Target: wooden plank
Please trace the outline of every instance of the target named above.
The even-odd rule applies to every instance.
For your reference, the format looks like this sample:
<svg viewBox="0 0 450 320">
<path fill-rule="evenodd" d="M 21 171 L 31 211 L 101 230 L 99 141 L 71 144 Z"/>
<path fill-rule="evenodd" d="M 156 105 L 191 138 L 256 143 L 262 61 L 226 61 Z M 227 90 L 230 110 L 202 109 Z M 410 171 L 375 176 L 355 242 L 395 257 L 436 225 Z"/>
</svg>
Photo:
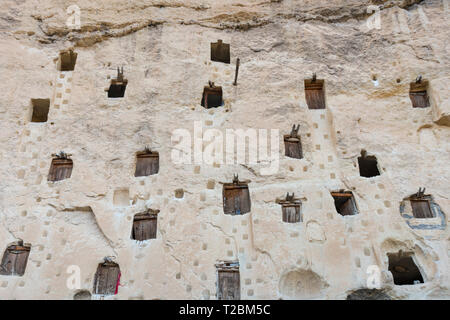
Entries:
<svg viewBox="0 0 450 320">
<path fill-rule="evenodd" d="M 325 109 L 325 100 L 324 93 L 323 89 L 305 89 L 306 101 L 309 109 Z"/>
<path fill-rule="evenodd" d="M 283 206 L 282 209 L 283 217 L 283 222 L 291 223 L 295 223 L 300 222 L 300 206 Z"/>
<path fill-rule="evenodd" d="M 285 156 L 293 158 L 299 159 L 303 158 L 302 152 L 302 148 L 301 143 L 299 139 L 291 139 L 293 138 L 286 139 L 286 137 L 284 141 L 285 143 Z"/>
<path fill-rule="evenodd" d="M 414 218 L 433 218 L 434 216 L 431 210 L 430 204 L 429 201 L 425 200 L 411 200 L 411 205 L 413 213 Z"/>
<path fill-rule="evenodd" d="M 413 108 L 425 108 L 430 106 L 429 103 L 429 99 L 426 91 L 421 91 L 423 92 L 410 92 L 410 97 L 412 104 Z"/>
<path fill-rule="evenodd" d="M 234 188 L 226 188 L 224 185 L 223 194 L 224 214 L 241 215 L 250 212 L 251 208 L 251 204 L 249 192 L 248 187 L 237 186 Z"/>
<path fill-rule="evenodd" d="M 159 155 L 157 154 L 153 154 L 149 155 L 138 155 L 137 158 L 136 164 L 135 177 L 146 176 L 157 174 L 159 171 Z"/>
<path fill-rule="evenodd" d="M 239 271 L 229 271 L 220 270 L 218 273 L 218 300 L 240 300 L 240 276 Z"/>
</svg>

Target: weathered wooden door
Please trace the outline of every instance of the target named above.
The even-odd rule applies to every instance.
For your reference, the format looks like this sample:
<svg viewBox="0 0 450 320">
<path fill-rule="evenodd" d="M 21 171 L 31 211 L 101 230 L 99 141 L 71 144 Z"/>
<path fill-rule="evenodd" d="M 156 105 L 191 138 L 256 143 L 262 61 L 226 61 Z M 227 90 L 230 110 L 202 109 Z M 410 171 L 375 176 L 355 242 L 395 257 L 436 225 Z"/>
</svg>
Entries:
<svg viewBox="0 0 450 320">
<path fill-rule="evenodd" d="M 302 153 L 302 148 L 300 139 L 296 138 L 293 138 L 289 136 L 284 137 L 285 149 L 285 155 L 288 157 L 299 159 L 303 158 Z"/>
<path fill-rule="evenodd" d="M 427 93 L 427 91 L 422 91 L 420 92 L 410 92 L 410 97 L 412 104 L 413 107 L 416 108 L 424 108 L 429 107 L 429 99 Z"/>
<path fill-rule="evenodd" d="M 99 264 L 95 275 L 94 286 L 94 291 L 93 289 L 94 294 L 109 295 L 115 295 L 118 288 L 120 276 L 120 270 L 119 265 L 113 262 L 105 262 Z"/>
<path fill-rule="evenodd" d="M 201 105 L 206 108 L 217 107 L 222 106 L 223 102 L 222 92 L 222 88 L 220 87 L 205 87 L 204 90 L 202 98 Z"/>
<path fill-rule="evenodd" d="M 157 174 L 159 171 L 159 154 L 155 152 L 151 152 L 153 153 L 143 154 L 138 154 L 137 157 L 136 168 L 135 173 L 135 177 L 146 176 Z"/>
<path fill-rule="evenodd" d="M 215 43 L 211 43 L 211 60 L 214 61 L 221 62 L 229 64 L 230 62 L 230 44 L 223 43 L 222 40 L 217 40 L 219 41 Z"/>
<path fill-rule="evenodd" d="M 218 270 L 218 300 L 240 300 L 240 275 L 238 270 Z"/>
<path fill-rule="evenodd" d="M 413 213 L 414 218 L 433 218 L 434 216 L 431 209 L 430 204 L 428 200 L 410 200 L 411 205 Z"/>
<path fill-rule="evenodd" d="M 309 109 L 325 109 L 325 100 L 324 93 L 322 88 L 309 88 L 305 90 L 306 99 L 307 103 Z"/>
<path fill-rule="evenodd" d="M 285 222 L 292 223 L 301 222 L 300 209 L 300 205 L 294 204 L 290 204 L 288 205 L 284 205 L 282 206 L 283 220 Z"/>
<path fill-rule="evenodd" d="M 251 204 L 250 199 L 248 187 L 244 186 L 231 185 L 229 186 L 224 186 L 223 195 L 223 200 L 224 212 L 225 214 L 238 215 L 244 214 L 250 212 L 251 208 Z"/>
<path fill-rule="evenodd" d="M 70 159 L 53 159 L 51 165 L 48 177 L 48 181 L 58 181 L 70 178 L 72 172 L 73 166 L 73 161 Z"/>
<path fill-rule="evenodd" d="M 144 214 L 140 215 L 136 215 L 134 219 L 133 225 L 132 238 L 139 241 L 143 241 L 149 239 L 155 239 L 157 232 L 157 215 L 149 214 Z"/>
<path fill-rule="evenodd" d="M 6 250 L 3 256 L 1 265 L 0 266 L 0 274 L 5 275 L 15 275 L 22 276 L 25 272 L 28 258 L 30 251 L 30 247 L 28 247 L 17 245 L 10 245 Z"/>
</svg>

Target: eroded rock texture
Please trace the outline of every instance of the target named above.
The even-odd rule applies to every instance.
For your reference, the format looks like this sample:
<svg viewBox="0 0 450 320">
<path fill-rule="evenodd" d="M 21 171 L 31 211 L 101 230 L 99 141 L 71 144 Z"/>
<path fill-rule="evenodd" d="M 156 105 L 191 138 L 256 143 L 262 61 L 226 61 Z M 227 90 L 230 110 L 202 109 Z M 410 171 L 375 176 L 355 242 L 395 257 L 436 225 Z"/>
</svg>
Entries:
<svg viewBox="0 0 450 320">
<path fill-rule="evenodd" d="M 240 291 L 241 299 L 338 299 L 355 298 L 428 299 L 449 298 L 449 245 L 448 216 L 450 211 L 449 5 L 449 0 L 391 0 L 387 1 L 349 0 L 248 0 L 126 1 L 112 0 L 46 1 L 3 0 L 0 10 L 0 131 L 0 254 L 20 239 L 31 246 L 24 276 L 0 274 L 0 299 L 97 299 L 93 292 L 95 272 L 105 256 L 114 256 L 121 273 L 117 294 L 104 299 L 217 299 L 217 263 L 222 260 L 239 261 Z M 267 163 L 224 164 L 208 163 L 175 164 L 171 159 L 178 143 L 171 138 L 176 129 L 186 129 L 194 138 L 194 120 L 205 129 L 273 129 L 279 130 L 279 170 L 267 176 L 260 173 Z M 241 216 L 223 214 L 222 183 L 231 183 L 235 173 L 248 182 L 251 211 Z M 135 214 L 158 209 L 156 238 L 140 242 L 130 239 Z M 303 82 L 314 74 L 324 80 L 325 109 L 308 110 Z M 417 192 L 423 186 L 440 210 L 427 220 L 417 218 L 407 197 Z M 301 200 L 301 223 L 282 222 L 282 207 L 275 201 L 291 191 Z M 136 152 L 142 152 L 146 146 L 160 157 L 157 173 L 136 178 Z M 69 179 L 48 181 L 51 162 L 63 150 L 74 163 Z M 295 124 L 300 124 L 302 159 L 285 157 L 283 139 Z M 404 258 L 419 270 L 424 283 L 395 286 L 392 271 L 409 274 L 404 265 L 392 265 Z M 427 83 L 428 107 L 414 109 L 409 95 L 410 85 L 420 74 Z M 223 106 L 207 109 L 200 106 L 203 90 L 210 80 L 223 89 Z M 230 45 L 231 64 L 210 61 L 210 43 L 221 39 Z M 331 192 L 352 192 L 356 208 L 347 215 L 338 214 Z M 379 175 L 361 178 L 357 162 L 362 150 L 376 158 Z M 127 84 L 123 98 L 107 98 L 112 79 L 117 78 L 117 67 L 122 67 Z M 59 53 L 72 47 L 76 55 L 74 71 L 60 71 Z M 369 266 L 378 266 L 381 295 L 367 290 Z M 66 26 L 67 8 L 75 3 L 80 9 L 80 29 Z M 380 7 L 380 29 L 367 8 Z M 238 85 L 233 86 L 236 58 L 240 58 Z M 33 122 L 33 99 L 51 99 L 48 107 L 46 100 L 34 100 L 38 122 Z M 124 82 L 118 79 L 116 90 L 120 96 Z M 81 285 L 72 281 L 78 267 Z"/>
</svg>

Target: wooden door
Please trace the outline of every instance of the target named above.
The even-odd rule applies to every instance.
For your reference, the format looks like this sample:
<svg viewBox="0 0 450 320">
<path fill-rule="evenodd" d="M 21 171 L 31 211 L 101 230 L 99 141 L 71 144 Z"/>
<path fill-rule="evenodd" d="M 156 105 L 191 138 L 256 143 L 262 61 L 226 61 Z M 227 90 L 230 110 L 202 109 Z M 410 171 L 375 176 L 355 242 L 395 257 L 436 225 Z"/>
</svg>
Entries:
<svg viewBox="0 0 450 320">
<path fill-rule="evenodd" d="M 306 89 L 305 92 L 307 104 L 309 109 L 325 109 L 325 100 L 323 88 L 317 89 L 319 88 L 315 88 L 311 89 Z"/>
<path fill-rule="evenodd" d="M 52 162 L 49 173 L 48 177 L 48 181 L 58 181 L 70 178 L 72 172 L 73 166 L 73 161 L 69 159 L 53 159 Z"/>
<path fill-rule="evenodd" d="M 223 270 L 218 270 L 218 300 L 240 300 L 240 276 L 239 271 L 235 270 L 231 271 Z"/>
<path fill-rule="evenodd" d="M 115 263 L 111 262 L 106 262 L 98 265 L 97 271 L 95 276 L 94 287 L 94 294 L 109 295 L 114 295 L 118 286 L 120 271 L 119 265 Z"/>
<path fill-rule="evenodd" d="M 239 215 L 247 213 L 251 211 L 251 205 L 248 187 L 246 186 L 224 186 L 223 198 L 224 210 L 224 214 Z"/>
<path fill-rule="evenodd" d="M 159 155 L 156 153 L 152 153 L 150 154 L 142 154 L 137 156 L 136 168 L 135 173 L 135 177 L 146 176 L 157 174 L 159 171 Z"/>
<path fill-rule="evenodd" d="M 14 275 L 23 276 L 25 272 L 28 258 L 30 250 L 31 248 L 13 245 L 8 247 L 3 256 L 2 261 L 0 268 L 0 274 L 5 275 Z"/>
<path fill-rule="evenodd" d="M 284 205 L 282 206 L 283 220 L 285 222 L 292 223 L 296 223 L 301 221 L 300 212 L 300 206 L 298 205 Z"/>
<path fill-rule="evenodd" d="M 285 137 L 284 141 L 285 143 L 285 155 L 292 158 L 301 159 L 302 157 L 302 148 L 301 144 L 300 139 L 297 138 Z"/>
<path fill-rule="evenodd" d="M 135 219 L 133 223 L 133 231 L 132 238 L 139 241 L 143 241 L 149 239 L 154 239 L 156 238 L 157 228 L 157 217 L 152 215 L 149 215 L 148 217 Z"/>
<path fill-rule="evenodd" d="M 429 107 L 429 101 L 427 93 L 427 91 L 423 91 L 419 92 L 410 92 L 410 97 L 412 104 L 414 108 L 424 108 Z"/>
<path fill-rule="evenodd" d="M 411 200 L 410 202 L 412 207 L 413 215 L 416 218 L 433 218 L 434 216 L 431 210 L 430 204 L 428 200 Z"/>
</svg>

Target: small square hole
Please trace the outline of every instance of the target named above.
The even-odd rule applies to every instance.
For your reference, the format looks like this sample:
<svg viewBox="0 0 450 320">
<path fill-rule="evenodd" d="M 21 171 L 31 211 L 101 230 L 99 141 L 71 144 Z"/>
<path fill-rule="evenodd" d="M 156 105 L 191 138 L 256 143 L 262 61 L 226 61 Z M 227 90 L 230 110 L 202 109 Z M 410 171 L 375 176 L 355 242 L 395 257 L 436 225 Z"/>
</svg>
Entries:
<svg viewBox="0 0 450 320">
<path fill-rule="evenodd" d="M 357 209 L 355 200 L 353 195 L 352 192 L 347 192 L 341 191 L 343 192 L 331 192 L 332 197 L 333 197 L 336 210 L 339 214 L 343 216 L 354 215 L 358 214 L 358 210 Z"/>
<path fill-rule="evenodd" d="M 50 105 L 50 100 L 48 99 L 31 99 L 32 107 L 33 108 L 31 122 L 47 122 Z"/>
</svg>

